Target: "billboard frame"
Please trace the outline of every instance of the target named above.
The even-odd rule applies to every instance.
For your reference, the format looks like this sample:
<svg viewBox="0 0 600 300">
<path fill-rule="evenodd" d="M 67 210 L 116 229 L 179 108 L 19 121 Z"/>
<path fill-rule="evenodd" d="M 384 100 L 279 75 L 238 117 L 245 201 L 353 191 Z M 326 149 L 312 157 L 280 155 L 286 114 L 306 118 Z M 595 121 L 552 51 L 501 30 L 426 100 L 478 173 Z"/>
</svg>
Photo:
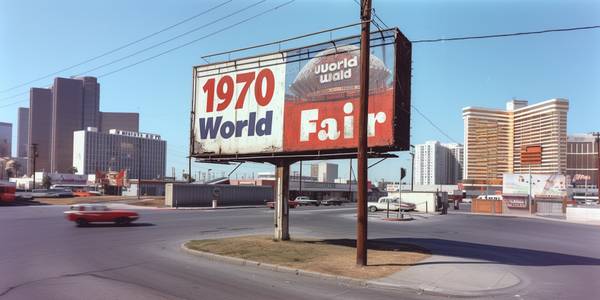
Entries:
<svg viewBox="0 0 600 300">
<path fill-rule="evenodd" d="M 246 161 L 274 163 L 284 161 L 291 161 L 353 158 L 357 157 L 357 148 L 330 149 L 322 150 L 292 151 L 239 154 L 224 154 L 204 152 L 196 153 L 195 131 L 196 107 L 196 96 L 198 72 L 199 67 L 208 67 L 228 63 L 233 63 L 235 70 L 218 73 L 219 75 L 246 70 L 237 62 L 242 60 L 251 61 L 252 59 L 280 54 L 282 58 L 286 52 L 298 51 L 291 61 L 286 60 L 283 64 L 309 60 L 315 57 L 310 54 L 315 54 L 321 51 L 303 53 L 298 50 L 331 44 L 337 52 L 329 55 L 335 55 L 352 51 L 337 51 L 338 47 L 337 43 L 354 39 L 361 35 L 352 35 L 324 42 L 257 55 L 193 66 L 192 71 L 192 102 L 190 114 L 190 125 L 189 158 L 194 158 L 196 162 L 204 162 L 217 163 Z M 380 43 L 371 44 L 370 48 L 393 45 L 394 49 L 393 91 L 393 118 L 392 125 L 394 144 L 386 146 L 376 146 L 368 148 L 368 158 L 397 157 L 386 152 L 410 150 L 410 142 L 411 88 L 412 66 L 412 43 L 396 28 L 380 30 L 373 31 L 370 41 L 380 41 Z M 267 61 L 280 59 L 270 59 L 258 61 L 259 67 L 265 67 L 283 63 L 262 64 Z M 361 45 L 357 43 L 347 43 L 342 45 Z M 257 63 L 255 61 L 244 63 L 248 64 Z M 385 41 L 393 37 L 391 42 Z M 301 58 L 307 54 L 308 58 Z"/>
</svg>

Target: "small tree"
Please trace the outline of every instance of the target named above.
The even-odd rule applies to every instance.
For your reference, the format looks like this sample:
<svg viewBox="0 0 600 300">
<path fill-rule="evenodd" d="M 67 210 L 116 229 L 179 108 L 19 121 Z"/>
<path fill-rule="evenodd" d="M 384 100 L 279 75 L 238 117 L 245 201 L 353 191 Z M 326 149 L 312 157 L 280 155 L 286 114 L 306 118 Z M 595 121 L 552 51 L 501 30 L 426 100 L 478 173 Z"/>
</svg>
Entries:
<svg viewBox="0 0 600 300">
<path fill-rule="evenodd" d="M 45 189 L 49 189 L 51 187 L 52 183 L 51 179 L 48 175 L 44 175 L 42 182 L 42 185 Z"/>
</svg>

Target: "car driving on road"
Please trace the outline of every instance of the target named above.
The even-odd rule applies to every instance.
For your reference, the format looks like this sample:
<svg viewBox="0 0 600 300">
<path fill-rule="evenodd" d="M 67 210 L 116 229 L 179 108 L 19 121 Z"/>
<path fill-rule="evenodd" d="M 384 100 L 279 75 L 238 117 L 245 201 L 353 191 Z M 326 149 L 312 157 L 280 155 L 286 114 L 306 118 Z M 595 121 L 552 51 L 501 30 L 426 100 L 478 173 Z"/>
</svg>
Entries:
<svg viewBox="0 0 600 300">
<path fill-rule="evenodd" d="M 120 225 L 126 225 L 138 219 L 139 217 L 137 212 L 126 210 L 112 210 L 105 205 L 95 204 L 79 204 L 71 206 L 69 211 L 64 212 L 67 220 L 75 222 L 79 226 L 84 226 L 90 223 L 101 222 L 105 222 L 114 223 Z"/>
<path fill-rule="evenodd" d="M 294 201 L 298 203 L 300 205 L 313 205 L 318 206 L 321 204 L 319 200 L 311 199 L 307 196 L 297 196 Z"/>
</svg>

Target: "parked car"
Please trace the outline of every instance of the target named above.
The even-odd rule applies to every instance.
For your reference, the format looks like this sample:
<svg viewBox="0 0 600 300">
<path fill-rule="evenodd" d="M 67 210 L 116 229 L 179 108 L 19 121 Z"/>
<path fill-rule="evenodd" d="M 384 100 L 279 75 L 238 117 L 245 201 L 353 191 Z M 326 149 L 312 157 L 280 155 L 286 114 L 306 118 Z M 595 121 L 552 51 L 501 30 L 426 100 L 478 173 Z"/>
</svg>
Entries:
<svg viewBox="0 0 600 300">
<path fill-rule="evenodd" d="M 72 197 L 74 196 L 73 192 L 69 189 L 61 188 L 51 188 L 49 191 L 52 196 L 59 198 L 68 197 Z"/>
<path fill-rule="evenodd" d="M 400 199 L 397 197 L 380 197 L 377 202 L 368 202 L 367 206 L 370 212 L 375 212 L 379 210 L 385 210 L 389 209 L 390 210 L 411 211 L 416 209 L 416 205 L 414 203 L 402 202 L 400 204 Z M 388 205 L 389 202 L 389 206 Z"/>
<path fill-rule="evenodd" d="M 50 189 L 35 189 L 29 194 L 34 198 L 54 198 L 69 197 L 73 197 L 73 193 L 72 191 L 68 189 L 56 188 L 52 188 Z"/>
<path fill-rule="evenodd" d="M 345 200 L 337 198 L 330 198 L 321 201 L 321 204 L 327 206 L 334 205 L 341 206 L 345 201 Z"/>
<path fill-rule="evenodd" d="M 78 204 L 71 206 L 69 211 L 64 212 L 66 219 L 74 222 L 79 226 L 84 226 L 90 223 L 101 222 L 113 222 L 119 225 L 126 225 L 138 219 L 139 217 L 137 212 L 126 210 L 112 210 L 105 205 L 95 204 Z"/>
<path fill-rule="evenodd" d="M 297 196 L 294 201 L 298 202 L 299 205 L 313 205 L 318 206 L 322 203 L 318 200 L 310 199 L 310 197 L 306 196 Z"/>
<path fill-rule="evenodd" d="M 288 204 L 290 208 L 295 208 L 300 205 L 299 204 L 299 203 L 293 200 L 288 200 Z M 275 203 L 274 201 L 268 201 L 270 202 L 266 202 L 267 206 L 271 209 L 274 209 Z"/>
</svg>

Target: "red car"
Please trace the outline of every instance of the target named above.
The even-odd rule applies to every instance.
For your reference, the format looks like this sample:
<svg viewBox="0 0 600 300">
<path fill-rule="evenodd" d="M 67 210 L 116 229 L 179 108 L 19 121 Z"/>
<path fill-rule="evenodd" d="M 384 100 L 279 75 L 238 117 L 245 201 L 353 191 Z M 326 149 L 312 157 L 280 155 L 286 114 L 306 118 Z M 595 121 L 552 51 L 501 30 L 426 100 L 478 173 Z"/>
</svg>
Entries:
<svg viewBox="0 0 600 300">
<path fill-rule="evenodd" d="M 295 208 L 300 205 L 299 204 L 298 202 L 292 200 L 288 200 L 288 204 L 290 208 Z M 274 201 L 271 201 L 266 203 L 267 205 L 270 209 L 274 209 Z"/>
<path fill-rule="evenodd" d="M 113 222 L 119 225 L 126 225 L 138 219 L 139 215 L 135 212 L 126 210 L 112 210 L 105 205 L 95 204 L 78 204 L 70 207 L 70 211 L 65 211 L 65 216 L 67 220 L 75 222 L 79 226 L 84 226 L 90 223 L 97 222 Z"/>
</svg>

